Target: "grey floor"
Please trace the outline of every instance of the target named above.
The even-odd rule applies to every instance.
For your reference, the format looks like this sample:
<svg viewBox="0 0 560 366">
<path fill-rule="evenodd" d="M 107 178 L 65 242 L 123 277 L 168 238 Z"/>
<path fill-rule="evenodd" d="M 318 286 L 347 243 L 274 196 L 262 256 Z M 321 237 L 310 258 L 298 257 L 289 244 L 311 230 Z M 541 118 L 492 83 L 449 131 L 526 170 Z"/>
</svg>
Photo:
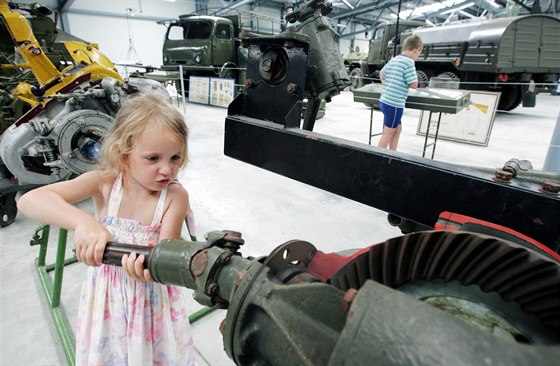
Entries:
<svg viewBox="0 0 560 366">
<path fill-rule="evenodd" d="M 200 239 L 209 230 L 229 229 L 242 232 L 246 242 L 242 250 L 243 256 L 259 256 L 268 254 L 277 246 L 291 239 L 299 239 L 309 241 L 322 251 L 331 252 L 363 247 L 400 235 L 400 231 L 387 223 L 385 213 L 239 162 L 223 155 L 223 126 L 227 109 L 188 103 L 185 107 L 186 117 L 191 129 L 190 147 L 191 161 L 179 178 L 189 191 L 196 219 L 196 232 Z M 66 361 L 34 267 L 34 261 L 39 249 L 28 244 L 37 223 L 19 215 L 13 224 L 0 230 L 0 239 L 3 259 L 0 266 L 0 365 L 64 365 Z M 518 108 L 508 113 L 497 113 L 487 147 L 452 141 L 438 140 L 434 159 L 457 164 L 490 168 L 500 167 L 511 158 L 528 159 L 535 169 L 541 169 L 551 142 L 552 133 L 559 115 L 560 97 L 542 94 L 537 97 L 537 108 Z M 314 131 L 368 144 L 370 111 L 362 103 L 354 103 L 351 92 L 344 92 L 327 105 L 326 116 L 318 121 Z M 200 365 L 233 365 L 224 351 L 222 340 L 218 327 L 225 315 L 225 311 L 218 311 L 192 324 L 194 340 Z M 81 263 L 66 267 L 61 301 L 71 324 L 75 324 L 77 297 L 85 267 Z M 424 137 L 416 134 L 420 111 L 408 109 L 405 113 L 399 151 L 416 156 L 422 156 Z M 374 132 L 381 129 L 380 112 L 374 113 Z M 86 210 L 92 210 L 89 201 L 80 205 Z M 193 301 L 191 308 L 194 312 L 202 307 Z M 54 241 L 48 256 L 54 257 Z M 377 144 L 378 137 L 374 137 L 373 144 Z"/>
</svg>

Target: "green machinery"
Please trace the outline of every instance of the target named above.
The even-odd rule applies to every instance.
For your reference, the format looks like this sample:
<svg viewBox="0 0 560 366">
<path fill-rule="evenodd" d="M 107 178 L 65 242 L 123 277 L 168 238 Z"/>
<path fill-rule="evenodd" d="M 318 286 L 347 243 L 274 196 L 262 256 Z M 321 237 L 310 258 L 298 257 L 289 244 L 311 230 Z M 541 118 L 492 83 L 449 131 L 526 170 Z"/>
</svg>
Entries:
<svg viewBox="0 0 560 366">
<path fill-rule="evenodd" d="M 261 259 L 246 259 L 238 251 L 244 242 L 239 232 L 215 231 L 207 234 L 204 242 L 165 240 L 141 253 L 147 256 L 147 267 L 156 282 L 193 288 L 195 300 L 204 305 L 228 309 L 223 330 L 224 349 L 237 365 L 265 364 L 270 365 L 419 365 L 481 364 L 504 365 L 520 364 L 555 365 L 558 354 L 558 334 L 559 256 L 551 252 L 540 254 L 531 248 L 489 236 L 463 232 L 433 231 L 411 234 L 363 249 L 347 256 L 321 253 L 309 242 L 294 240 L 283 244 Z M 490 256 L 514 256 L 517 260 L 503 264 L 499 276 L 476 276 L 484 265 L 470 263 L 474 255 L 487 246 L 494 248 Z M 109 243 L 104 256 L 104 263 L 119 265 L 123 254 L 135 251 L 135 247 Z M 538 275 L 526 277 L 518 275 L 529 268 L 542 268 Z M 516 292 L 503 283 L 515 283 Z M 455 272 L 454 265 L 464 270 Z"/>
</svg>

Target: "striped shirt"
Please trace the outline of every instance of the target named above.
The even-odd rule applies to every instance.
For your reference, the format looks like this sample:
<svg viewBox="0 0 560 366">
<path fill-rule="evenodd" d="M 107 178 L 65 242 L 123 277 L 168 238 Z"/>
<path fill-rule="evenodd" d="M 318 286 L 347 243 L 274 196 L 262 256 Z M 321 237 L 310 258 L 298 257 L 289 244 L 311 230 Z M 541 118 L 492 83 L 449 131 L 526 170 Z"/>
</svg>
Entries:
<svg viewBox="0 0 560 366">
<path fill-rule="evenodd" d="M 403 55 L 398 55 L 390 60 L 381 70 L 381 74 L 384 78 L 382 94 L 381 95 L 380 101 L 394 107 L 404 108 L 408 94 L 409 84 L 410 84 L 418 80 L 416 75 L 415 62 L 410 58 Z"/>
</svg>

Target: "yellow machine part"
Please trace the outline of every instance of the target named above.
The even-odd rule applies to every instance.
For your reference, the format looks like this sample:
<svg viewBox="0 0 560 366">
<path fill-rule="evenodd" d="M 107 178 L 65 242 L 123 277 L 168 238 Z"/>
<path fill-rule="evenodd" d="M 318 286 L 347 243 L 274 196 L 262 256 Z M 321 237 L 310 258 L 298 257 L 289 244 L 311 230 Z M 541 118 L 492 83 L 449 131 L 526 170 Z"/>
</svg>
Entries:
<svg viewBox="0 0 560 366">
<path fill-rule="evenodd" d="M 0 0 L 0 14 L 10 34 L 16 45 L 17 51 L 26 62 L 21 64 L 4 64 L 0 67 L 13 68 L 23 68 L 30 69 L 41 86 L 45 87 L 44 99 L 38 101 L 31 91 L 31 85 L 24 82 L 19 83 L 12 97 L 20 99 L 34 107 L 39 104 L 43 105 L 48 102 L 48 97 L 56 94 L 62 90 L 66 92 L 75 88 L 84 75 L 89 75 L 89 81 L 95 82 L 107 77 L 123 81 L 116 68 L 109 58 L 99 51 L 97 44 L 88 44 L 73 41 L 63 42 L 73 60 L 74 64 L 60 71 L 56 67 L 44 53 L 26 19 L 20 14 L 11 11 L 6 0 Z"/>
<path fill-rule="evenodd" d="M 17 65 L 22 68 L 30 68 L 38 82 L 43 85 L 60 76 L 60 73 L 44 53 L 33 33 L 27 21 L 23 15 L 11 11 L 8 4 L 7 0 L 0 0 L 0 13 L 7 28 L 16 45 L 17 51 L 24 59 L 26 63 Z"/>
<path fill-rule="evenodd" d="M 96 44 L 85 44 L 81 42 L 69 41 L 64 43 L 65 46 L 72 58 L 75 64 L 84 64 L 89 65 L 88 70 L 92 73 L 91 81 L 96 81 L 105 77 L 111 77 L 121 81 L 123 81 L 122 77 L 119 75 L 115 66 L 109 58 L 99 51 Z M 98 67 L 91 70 L 89 68 L 92 64 L 96 64 Z"/>
</svg>

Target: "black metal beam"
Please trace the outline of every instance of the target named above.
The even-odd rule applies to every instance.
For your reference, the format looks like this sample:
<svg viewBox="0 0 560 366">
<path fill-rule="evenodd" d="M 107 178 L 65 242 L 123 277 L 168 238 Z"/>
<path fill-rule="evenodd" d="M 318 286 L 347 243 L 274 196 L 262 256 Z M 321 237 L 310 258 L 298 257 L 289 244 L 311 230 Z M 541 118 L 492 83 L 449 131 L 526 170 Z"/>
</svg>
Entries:
<svg viewBox="0 0 560 366">
<path fill-rule="evenodd" d="M 514 180 L 510 184 L 495 182 L 487 174 L 470 169 L 387 150 L 294 128 L 285 128 L 281 125 L 238 115 L 231 115 L 226 118 L 224 149 L 225 155 L 381 210 L 386 211 L 432 228 L 441 212 L 449 211 L 498 224 L 517 231 L 544 244 L 556 252 L 560 252 L 560 197 L 539 192 L 537 184 Z"/>
</svg>

